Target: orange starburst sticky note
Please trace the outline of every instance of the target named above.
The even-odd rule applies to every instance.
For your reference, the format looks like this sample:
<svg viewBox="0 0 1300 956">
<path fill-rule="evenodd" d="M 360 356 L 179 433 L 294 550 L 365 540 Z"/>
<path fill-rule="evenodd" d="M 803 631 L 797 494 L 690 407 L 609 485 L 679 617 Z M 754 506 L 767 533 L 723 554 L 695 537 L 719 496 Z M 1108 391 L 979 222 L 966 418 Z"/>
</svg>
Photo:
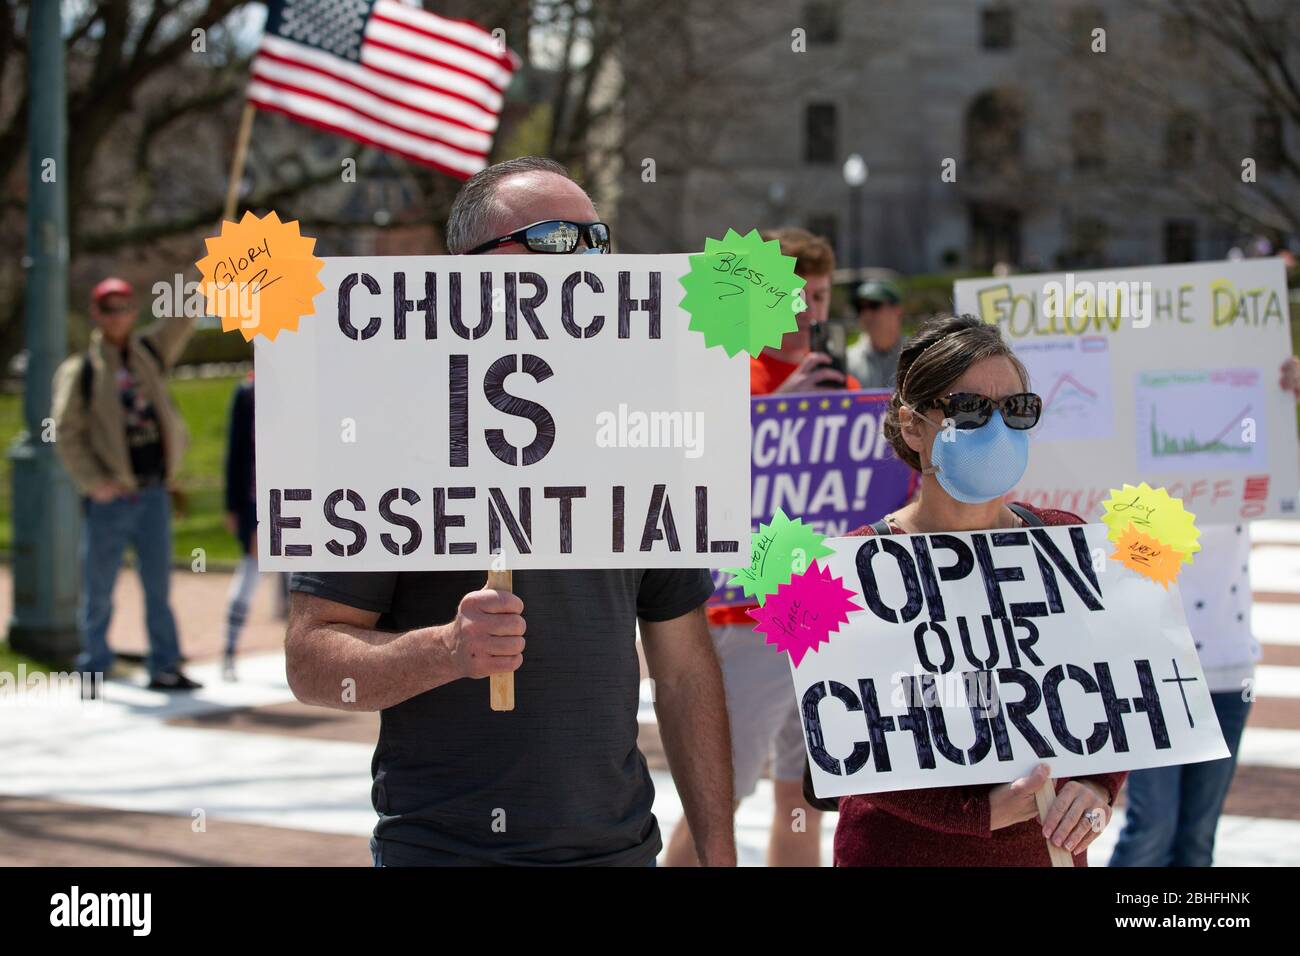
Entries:
<svg viewBox="0 0 1300 956">
<path fill-rule="evenodd" d="M 1109 558 L 1119 561 L 1127 567 L 1159 583 L 1167 590 L 1170 583 L 1176 579 L 1184 557 L 1182 553 L 1138 530 L 1131 523 L 1121 534 L 1116 544 L 1116 551 Z"/>
<path fill-rule="evenodd" d="M 239 331 L 248 342 L 258 333 L 273 341 L 281 330 L 297 331 L 299 318 L 314 314 L 313 298 L 325 288 L 317 277 L 325 263 L 313 254 L 315 239 L 301 235 L 297 221 L 282 222 L 273 210 L 262 219 L 247 211 L 239 223 L 224 220 L 220 236 L 206 239 L 207 255 L 196 263 L 202 275 L 201 285 L 209 314 L 221 317 L 223 331 Z"/>
</svg>

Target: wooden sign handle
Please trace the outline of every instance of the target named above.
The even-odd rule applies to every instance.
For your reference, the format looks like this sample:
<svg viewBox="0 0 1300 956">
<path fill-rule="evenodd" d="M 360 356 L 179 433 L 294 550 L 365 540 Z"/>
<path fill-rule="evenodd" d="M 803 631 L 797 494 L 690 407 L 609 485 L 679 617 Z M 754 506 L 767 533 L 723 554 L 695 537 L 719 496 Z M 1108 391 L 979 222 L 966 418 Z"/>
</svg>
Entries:
<svg viewBox="0 0 1300 956">
<path fill-rule="evenodd" d="M 1054 782 L 1049 778 L 1035 795 L 1039 819 L 1040 823 L 1045 823 L 1048 811 L 1056 795 L 1056 788 Z M 1063 847 L 1058 847 L 1049 840 L 1046 840 L 1052 867 L 1074 867 L 1072 854 Z"/>
<path fill-rule="evenodd" d="M 515 708 L 514 673 L 490 674 L 490 706 L 493 711 L 511 711 Z M 498 571 L 490 570 L 484 587 L 509 592 L 513 591 L 513 575 L 511 570 Z"/>
</svg>

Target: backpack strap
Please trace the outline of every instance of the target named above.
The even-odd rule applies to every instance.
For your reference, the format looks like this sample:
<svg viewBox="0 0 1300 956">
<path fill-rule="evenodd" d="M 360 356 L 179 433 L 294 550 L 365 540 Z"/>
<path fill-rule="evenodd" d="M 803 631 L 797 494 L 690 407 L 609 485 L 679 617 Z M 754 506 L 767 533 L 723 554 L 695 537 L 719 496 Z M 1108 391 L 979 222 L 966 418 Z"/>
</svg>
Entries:
<svg viewBox="0 0 1300 956">
<path fill-rule="evenodd" d="M 81 399 L 84 407 L 89 407 L 93 389 L 94 371 L 89 350 L 82 353 L 82 363 L 79 371 L 78 384 Z"/>
<path fill-rule="evenodd" d="M 83 405 L 89 406 L 93 392 L 93 384 L 95 371 L 90 356 L 90 350 L 86 349 L 82 355 L 82 363 L 79 373 L 78 387 Z M 156 345 L 150 339 L 140 338 L 140 343 L 150 355 L 159 367 L 160 371 L 166 372 L 164 363 Z"/>
<path fill-rule="evenodd" d="M 1033 527 L 1039 527 L 1044 526 L 1044 522 L 1040 516 L 1022 505 L 1015 503 L 1008 503 L 1007 507 L 1028 526 Z"/>
<path fill-rule="evenodd" d="M 162 357 L 155 343 L 150 339 L 143 337 L 139 339 L 140 343 L 152 357 L 162 371 L 166 371 Z"/>
</svg>

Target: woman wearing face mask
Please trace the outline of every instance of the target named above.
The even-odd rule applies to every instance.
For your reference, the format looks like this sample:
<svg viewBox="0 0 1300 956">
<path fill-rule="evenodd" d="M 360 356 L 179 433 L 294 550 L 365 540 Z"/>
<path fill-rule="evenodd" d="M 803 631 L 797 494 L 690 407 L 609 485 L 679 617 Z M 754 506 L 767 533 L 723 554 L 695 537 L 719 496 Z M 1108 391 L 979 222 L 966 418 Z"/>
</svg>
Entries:
<svg viewBox="0 0 1300 956">
<path fill-rule="evenodd" d="M 920 491 L 912 502 L 854 535 L 930 533 L 1084 523 L 1074 514 L 1002 502 L 1024 473 L 1029 453 L 1029 430 L 1037 422 L 1043 402 L 1029 390 L 1028 374 L 994 327 L 972 316 L 938 316 L 926 323 L 902 351 L 885 431 L 899 457 L 921 473 Z M 1086 848 L 1110 820 L 1112 804 L 1126 774 L 1118 773 L 1056 781 L 1057 793 L 1044 824 L 1039 822 L 1034 795 L 1049 779 L 1049 767 L 1041 763 L 1028 775 L 1007 784 L 926 789 L 843 797 L 838 802 L 840 817 L 834 840 L 836 865 L 1042 865 L 1051 865 L 1046 839 L 1074 854 L 1075 865 L 1086 865 Z"/>
</svg>

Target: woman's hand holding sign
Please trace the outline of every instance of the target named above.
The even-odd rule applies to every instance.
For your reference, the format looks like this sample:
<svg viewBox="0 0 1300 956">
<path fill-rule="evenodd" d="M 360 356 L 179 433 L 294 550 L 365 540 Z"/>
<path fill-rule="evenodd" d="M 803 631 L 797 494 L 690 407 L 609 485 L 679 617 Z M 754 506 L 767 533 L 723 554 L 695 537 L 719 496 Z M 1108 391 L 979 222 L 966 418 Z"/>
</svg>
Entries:
<svg viewBox="0 0 1300 956">
<path fill-rule="evenodd" d="M 1039 764 L 1027 776 L 991 788 L 989 794 L 990 830 L 994 831 L 1030 820 L 1037 816 L 1035 795 L 1047 782 L 1050 776 L 1050 770 L 1046 764 Z"/>
<path fill-rule="evenodd" d="M 1043 821 L 1043 835 L 1052 844 L 1074 854 L 1081 852 L 1091 844 L 1111 820 L 1110 796 L 1098 785 L 1086 780 L 1070 780 L 1061 786 Z"/>
<path fill-rule="evenodd" d="M 482 678 L 497 674 L 512 673 L 522 665 L 526 625 L 522 615 L 524 608 L 522 600 L 511 592 L 485 588 L 469 593 L 461 600 L 455 620 L 443 629 L 442 639 L 460 676 L 470 678 Z"/>
<path fill-rule="evenodd" d="M 1110 797 L 1103 788 L 1089 780 L 1070 780 L 1062 785 L 1053 798 L 1043 820 L 1043 834 L 1050 844 L 1074 854 L 1081 852 L 1096 838 L 1111 819 Z M 1039 764 L 1027 775 L 1009 783 L 993 787 L 989 792 L 990 830 L 994 831 L 1039 817 L 1036 796 L 1049 781 L 1050 769 L 1047 764 Z"/>
</svg>

